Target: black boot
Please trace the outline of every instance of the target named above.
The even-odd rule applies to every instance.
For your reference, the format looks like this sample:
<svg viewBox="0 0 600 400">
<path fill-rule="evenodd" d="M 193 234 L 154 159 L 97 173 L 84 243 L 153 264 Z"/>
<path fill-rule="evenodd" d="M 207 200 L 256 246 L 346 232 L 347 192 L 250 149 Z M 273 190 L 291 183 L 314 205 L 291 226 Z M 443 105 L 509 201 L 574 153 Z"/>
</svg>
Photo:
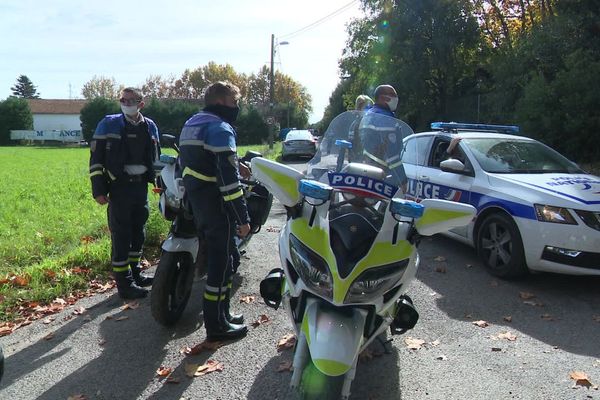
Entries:
<svg viewBox="0 0 600 400">
<path fill-rule="evenodd" d="M 241 314 L 232 314 L 230 311 L 230 302 L 231 288 L 231 284 L 230 282 L 229 288 L 226 293 L 226 298 L 224 302 L 223 301 L 224 311 L 225 317 L 228 322 L 232 324 L 243 324 L 244 322 L 244 316 Z"/>
<path fill-rule="evenodd" d="M 120 272 L 113 272 L 113 276 L 115 280 L 119 296 L 124 299 L 134 299 L 143 298 L 147 296 L 148 290 L 142 288 L 135 284 L 130 270 Z"/>
<path fill-rule="evenodd" d="M 220 341 L 233 340 L 244 337 L 247 332 L 247 328 L 245 325 L 233 324 L 226 319 L 223 305 L 226 301 L 222 300 L 219 302 L 210 300 L 205 297 L 203 302 L 204 318 L 204 322 L 207 334 L 207 341 Z"/>
<path fill-rule="evenodd" d="M 133 279 L 134 279 L 136 285 L 140 287 L 145 287 L 152 286 L 153 282 L 153 277 L 150 277 L 142 275 L 142 269 L 140 265 L 138 264 L 130 264 Z"/>
</svg>

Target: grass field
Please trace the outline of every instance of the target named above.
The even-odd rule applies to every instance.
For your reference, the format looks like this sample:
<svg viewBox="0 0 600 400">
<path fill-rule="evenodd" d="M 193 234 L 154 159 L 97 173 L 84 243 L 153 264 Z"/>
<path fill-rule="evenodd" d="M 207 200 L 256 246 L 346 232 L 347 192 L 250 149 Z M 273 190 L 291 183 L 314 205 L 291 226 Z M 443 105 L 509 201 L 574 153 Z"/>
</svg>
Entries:
<svg viewBox="0 0 600 400">
<path fill-rule="evenodd" d="M 110 263 L 110 243 L 106 220 L 106 207 L 97 205 L 92 198 L 88 174 L 89 149 L 83 148 L 12 147 L 0 147 L 0 320 L 14 319 L 16 309 L 22 302 L 46 302 L 78 290 L 85 290 L 90 279 L 107 279 Z M 149 197 L 151 213 L 147 228 L 146 249 L 155 250 L 168 231 L 168 223 L 162 219 L 156 208 L 158 196 L 151 193 Z M 243 155 L 248 148 L 266 153 L 266 146 L 245 146 L 238 149 L 238 154 Z"/>
</svg>

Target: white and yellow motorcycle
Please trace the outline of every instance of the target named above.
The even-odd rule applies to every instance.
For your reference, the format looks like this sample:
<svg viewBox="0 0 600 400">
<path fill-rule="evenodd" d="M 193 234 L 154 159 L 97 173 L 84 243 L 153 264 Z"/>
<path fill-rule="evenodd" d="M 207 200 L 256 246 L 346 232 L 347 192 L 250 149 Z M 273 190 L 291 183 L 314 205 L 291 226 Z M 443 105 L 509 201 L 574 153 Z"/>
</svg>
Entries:
<svg viewBox="0 0 600 400">
<path fill-rule="evenodd" d="M 359 355 L 373 340 L 390 328 L 392 334 L 401 334 L 414 327 L 418 319 L 418 313 L 406 293 L 419 265 L 417 246 L 421 235 L 430 235 L 470 223 L 475 213 L 473 206 L 442 200 L 427 199 L 419 203 L 405 200 L 397 180 L 372 161 L 400 160 L 403 138 L 413 132 L 408 125 L 400 120 L 374 113 L 364 114 L 354 111 L 341 114 L 332 121 L 321 142 L 316 156 L 309 162 L 307 171 L 303 173 L 279 163 L 259 157 L 252 159 L 253 176 L 286 207 L 288 219 L 279 236 L 281 268 L 272 270 L 261 283 L 261 294 L 267 304 L 277 309 L 282 302 L 293 324 L 297 337 L 291 383 L 305 399 L 348 398 Z"/>
</svg>

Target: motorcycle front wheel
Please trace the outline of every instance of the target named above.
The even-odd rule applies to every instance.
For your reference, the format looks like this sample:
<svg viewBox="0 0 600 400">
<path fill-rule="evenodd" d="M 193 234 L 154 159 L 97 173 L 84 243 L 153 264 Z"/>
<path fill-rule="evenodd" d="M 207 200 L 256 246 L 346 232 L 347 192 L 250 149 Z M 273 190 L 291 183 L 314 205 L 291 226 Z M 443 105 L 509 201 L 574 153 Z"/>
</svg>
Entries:
<svg viewBox="0 0 600 400">
<path fill-rule="evenodd" d="M 341 398 L 342 387 L 344 382 L 344 375 L 338 376 L 329 376 L 324 374 L 316 367 L 311 358 L 303 370 L 300 386 L 300 397 L 304 400 L 337 400 Z"/>
<path fill-rule="evenodd" d="M 186 252 L 173 252 L 163 251 L 155 273 L 151 294 L 151 313 L 155 320 L 161 324 L 166 326 L 170 326 L 176 323 L 181 316 L 186 306 L 191 294 L 194 276 L 194 266 L 192 258 L 190 254 Z"/>
</svg>

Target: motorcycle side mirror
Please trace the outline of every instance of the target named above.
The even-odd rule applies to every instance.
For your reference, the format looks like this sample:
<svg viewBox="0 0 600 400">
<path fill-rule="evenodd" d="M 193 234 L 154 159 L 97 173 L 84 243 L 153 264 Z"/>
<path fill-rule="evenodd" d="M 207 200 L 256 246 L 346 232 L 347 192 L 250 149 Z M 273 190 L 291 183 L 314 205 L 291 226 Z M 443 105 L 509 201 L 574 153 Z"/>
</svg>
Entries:
<svg viewBox="0 0 600 400">
<path fill-rule="evenodd" d="M 250 162 L 253 158 L 258 157 L 262 157 L 262 155 L 260 152 L 248 150 L 242 158 L 241 161 L 246 162 Z"/>
<path fill-rule="evenodd" d="M 161 134 L 160 139 L 161 137 L 161 143 L 163 146 L 173 148 L 177 141 L 177 139 L 174 135 L 168 134 Z"/>
</svg>

